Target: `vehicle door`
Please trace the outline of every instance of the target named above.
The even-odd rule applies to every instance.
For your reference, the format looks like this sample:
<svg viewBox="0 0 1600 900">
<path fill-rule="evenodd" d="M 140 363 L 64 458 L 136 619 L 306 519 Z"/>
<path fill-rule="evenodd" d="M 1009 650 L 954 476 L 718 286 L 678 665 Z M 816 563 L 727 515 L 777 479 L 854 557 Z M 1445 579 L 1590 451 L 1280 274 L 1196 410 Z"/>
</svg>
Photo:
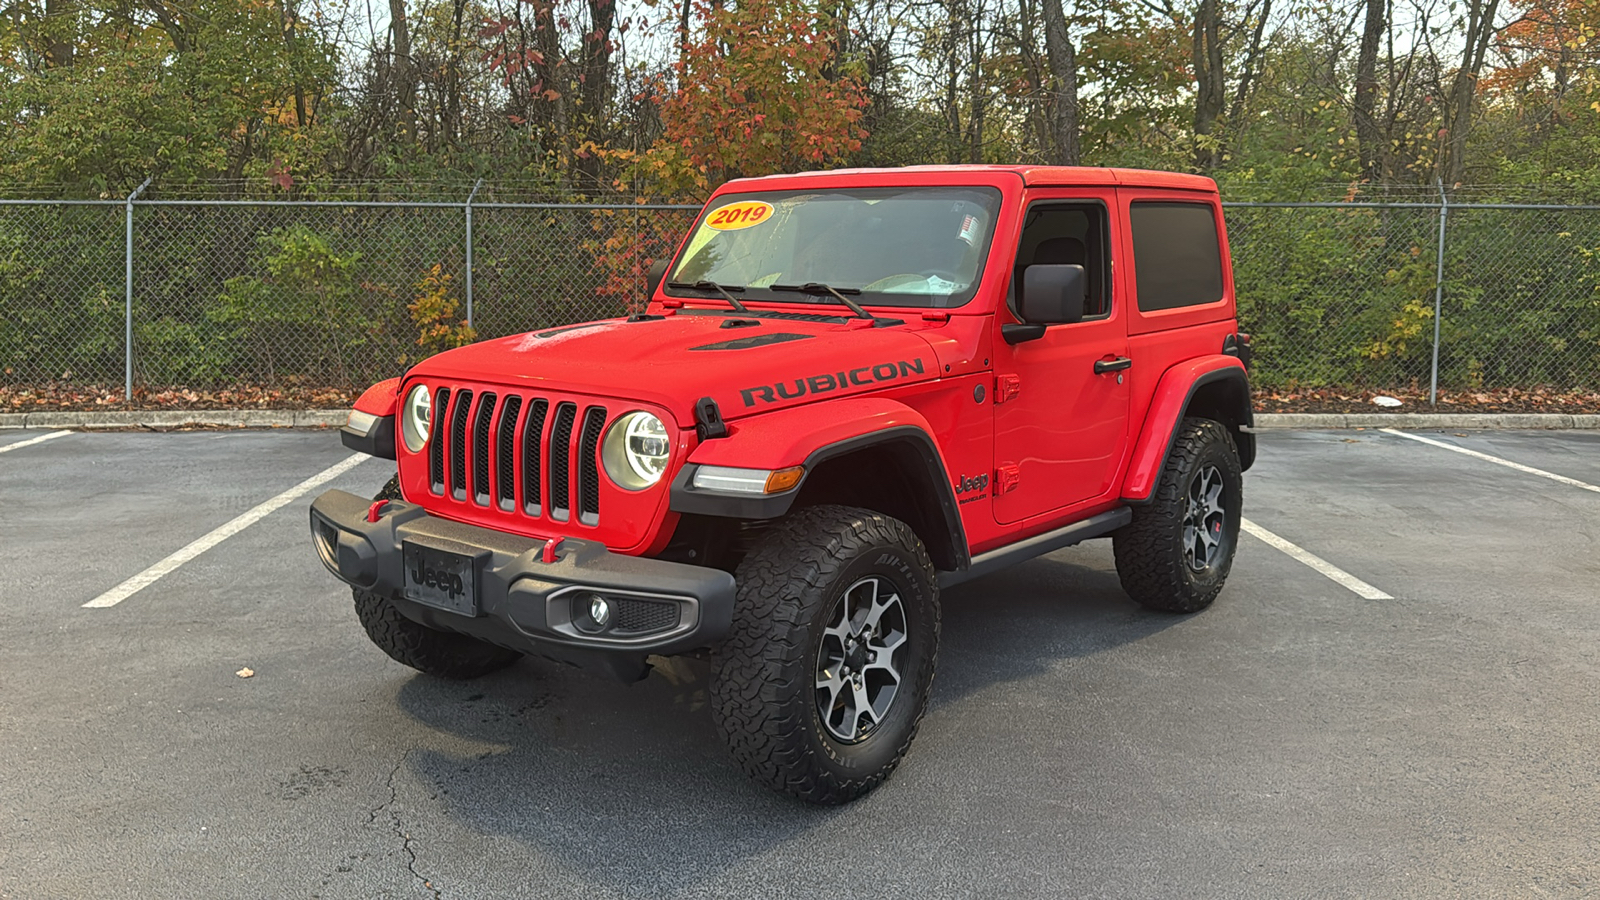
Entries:
<svg viewBox="0 0 1600 900">
<path fill-rule="evenodd" d="M 996 340 L 994 409 L 996 470 L 991 493 L 996 521 L 1009 524 L 1096 501 L 1109 494 L 1123 458 L 1129 408 L 1127 311 L 1115 265 L 1117 206 L 1113 189 L 1036 191 L 1027 207 L 1016 252 L 1010 295 L 996 322 L 1019 323 L 1017 298 L 1027 266 L 1038 264 L 1079 264 L 1085 267 L 1087 293 L 1082 321 L 1045 326 L 1042 336 L 1013 344 Z"/>
</svg>

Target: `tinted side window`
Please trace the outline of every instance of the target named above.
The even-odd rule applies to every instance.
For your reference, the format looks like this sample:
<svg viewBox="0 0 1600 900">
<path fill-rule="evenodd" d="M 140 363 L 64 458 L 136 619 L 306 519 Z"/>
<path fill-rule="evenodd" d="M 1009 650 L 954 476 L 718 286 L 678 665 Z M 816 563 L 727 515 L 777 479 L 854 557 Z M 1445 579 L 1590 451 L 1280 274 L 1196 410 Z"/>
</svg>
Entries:
<svg viewBox="0 0 1600 900">
<path fill-rule="evenodd" d="M 1023 274 L 1028 266 L 1036 264 L 1076 264 L 1085 267 L 1086 281 L 1085 318 L 1099 318 L 1110 314 L 1111 299 L 1106 286 L 1110 263 L 1106 238 L 1106 208 L 1099 204 L 1040 201 L 1030 206 L 1025 218 L 1014 271 L 1013 298 L 1021 289 Z"/>
<path fill-rule="evenodd" d="M 1135 283 L 1139 309 L 1143 311 L 1162 310 L 1217 302 L 1223 295 L 1222 263 L 1213 209 L 1209 204 L 1136 202 L 1131 205 L 1131 229 L 1134 246 Z"/>
</svg>

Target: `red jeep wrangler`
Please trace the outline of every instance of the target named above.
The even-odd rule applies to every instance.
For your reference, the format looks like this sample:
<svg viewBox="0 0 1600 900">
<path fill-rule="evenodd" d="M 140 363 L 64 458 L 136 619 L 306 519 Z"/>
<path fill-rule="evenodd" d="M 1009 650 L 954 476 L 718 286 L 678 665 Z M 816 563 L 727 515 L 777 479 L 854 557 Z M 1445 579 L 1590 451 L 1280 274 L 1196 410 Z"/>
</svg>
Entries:
<svg viewBox="0 0 1600 900">
<path fill-rule="evenodd" d="M 398 475 L 373 502 L 335 489 L 313 503 L 310 528 L 323 563 L 353 588 L 358 616 L 375 643 L 395 659 L 428 674 L 465 679 L 498 670 L 528 652 L 606 668 L 629 680 L 644 677 L 648 655 L 707 654 L 713 662 L 712 710 L 734 756 L 756 780 L 814 803 L 847 802 L 883 782 L 908 748 L 926 706 L 935 665 L 941 589 L 1091 538 L 1111 536 L 1121 584 L 1136 602 L 1161 611 L 1192 613 L 1212 603 L 1229 572 L 1241 519 L 1241 473 L 1255 457 L 1245 337 L 1239 334 L 1222 212 L 1214 182 L 1197 176 L 1094 168 L 956 166 L 826 172 L 733 181 L 716 191 L 673 260 L 652 270 L 645 313 L 501 338 L 440 354 L 363 394 L 341 436 L 350 447 L 398 462 Z"/>
</svg>

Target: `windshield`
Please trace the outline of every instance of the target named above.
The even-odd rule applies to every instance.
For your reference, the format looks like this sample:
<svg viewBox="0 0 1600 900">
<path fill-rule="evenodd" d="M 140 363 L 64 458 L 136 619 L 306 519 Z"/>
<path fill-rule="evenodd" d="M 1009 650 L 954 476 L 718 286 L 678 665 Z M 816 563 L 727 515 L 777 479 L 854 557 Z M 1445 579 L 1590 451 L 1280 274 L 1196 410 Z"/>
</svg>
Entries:
<svg viewBox="0 0 1600 900">
<path fill-rule="evenodd" d="M 901 187 L 743 193 L 718 198 L 702 216 L 668 281 L 681 285 L 710 280 L 725 287 L 744 288 L 740 298 L 835 303 L 825 292 L 808 294 L 772 290 L 773 286 L 823 285 L 851 294 L 862 305 L 951 308 L 969 302 L 977 291 L 1001 199 L 998 189 L 977 187 Z M 699 292 L 668 285 L 672 296 L 699 296 Z"/>
</svg>

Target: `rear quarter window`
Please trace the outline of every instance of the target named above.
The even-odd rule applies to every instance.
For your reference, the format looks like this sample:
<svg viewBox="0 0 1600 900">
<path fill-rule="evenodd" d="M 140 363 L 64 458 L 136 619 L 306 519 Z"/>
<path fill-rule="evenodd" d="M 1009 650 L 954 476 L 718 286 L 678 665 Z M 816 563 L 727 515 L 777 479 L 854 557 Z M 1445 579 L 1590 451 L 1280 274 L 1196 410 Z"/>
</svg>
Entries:
<svg viewBox="0 0 1600 900">
<path fill-rule="evenodd" d="M 1135 290 L 1140 311 L 1155 311 L 1215 303 L 1223 298 L 1222 266 L 1214 208 L 1208 204 L 1169 202 L 1136 202 L 1131 204 L 1130 225 L 1134 248 Z"/>
</svg>

